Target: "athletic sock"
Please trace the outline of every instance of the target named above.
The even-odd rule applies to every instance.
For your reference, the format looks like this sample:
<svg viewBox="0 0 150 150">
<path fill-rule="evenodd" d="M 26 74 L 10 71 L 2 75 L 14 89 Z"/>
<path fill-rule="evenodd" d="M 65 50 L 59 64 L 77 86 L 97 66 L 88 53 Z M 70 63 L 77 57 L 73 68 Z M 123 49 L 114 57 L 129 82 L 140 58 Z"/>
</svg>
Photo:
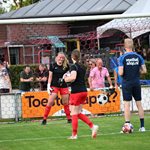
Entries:
<svg viewBox="0 0 150 150">
<path fill-rule="evenodd" d="M 78 115 L 79 120 L 80 119 L 84 122 L 91 128 L 93 127 L 93 124 L 87 116 L 81 113 L 79 114 Z"/>
<path fill-rule="evenodd" d="M 144 127 L 144 118 L 140 118 L 140 121 L 141 127 Z"/>
<path fill-rule="evenodd" d="M 72 115 L 72 134 L 73 136 L 77 135 L 78 123 L 78 115 Z"/>
<path fill-rule="evenodd" d="M 72 119 L 71 118 L 69 107 L 69 105 L 64 105 L 64 111 L 68 120 Z"/>
<path fill-rule="evenodd" d="M 130 123 L 130 121 L 125 121 L 125 123 Z"/>
<path fill-rule="evenodd" d="M 46 120 L 48 116 L 51 109 L 51 106 L 46 106 L 45 109 L 45 111 L 43 119 Z"/>
</svg>

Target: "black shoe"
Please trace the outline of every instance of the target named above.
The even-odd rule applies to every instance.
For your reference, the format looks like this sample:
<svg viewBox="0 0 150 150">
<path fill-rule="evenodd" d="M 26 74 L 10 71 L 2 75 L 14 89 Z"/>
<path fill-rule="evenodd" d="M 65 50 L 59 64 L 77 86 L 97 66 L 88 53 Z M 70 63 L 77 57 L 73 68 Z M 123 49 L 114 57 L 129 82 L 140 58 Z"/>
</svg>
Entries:
<svg viewBox="0 0 150 150">
<path fill-rule="evenodd" d="M 68 119 L 67 122 L 68 123 L 72 123 L 72 119 Z"/>
<path fill-rule="evenodd" d="M 41 124 L 42 125 L 46 125 L 47 124 L 47 120 L 44 119 Z"/>
</svg>

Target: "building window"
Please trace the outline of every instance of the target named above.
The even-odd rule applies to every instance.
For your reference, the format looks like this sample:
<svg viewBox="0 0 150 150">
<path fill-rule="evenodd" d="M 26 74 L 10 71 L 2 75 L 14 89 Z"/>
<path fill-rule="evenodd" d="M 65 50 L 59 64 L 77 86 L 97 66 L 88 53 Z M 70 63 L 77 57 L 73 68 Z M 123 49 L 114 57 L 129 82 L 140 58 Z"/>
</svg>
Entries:
<svg viewBox="0 0 150 150">
<path fill-rule="evenodd" d="M 10 63 L 13 65 L 19 64 L 19 48 L 12 48 L 8 49 L 10 50 Z"/>
</svg>

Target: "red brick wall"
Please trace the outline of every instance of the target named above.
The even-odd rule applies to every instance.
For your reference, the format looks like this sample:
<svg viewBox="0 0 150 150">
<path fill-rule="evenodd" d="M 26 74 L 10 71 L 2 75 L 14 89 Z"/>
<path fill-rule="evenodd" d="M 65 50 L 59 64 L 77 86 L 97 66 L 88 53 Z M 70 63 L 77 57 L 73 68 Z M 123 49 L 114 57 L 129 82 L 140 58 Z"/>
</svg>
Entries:
<svg viewBox="0 0 150 150">
<path fill-rule="evenodd" d="M 28 44 L 29 37 L 32 36 L 44 36 L 53 35 L 57 36 L 64 35 L 68 35 L 69 33 L 70 32 L 67 24 L 14 24 L 10 25 L 0 25 L 0 47 L 4 47 L 4 43 L 7 42 L 13 43 L 17 45 L 18 44 Z M 23 64 L 23 52 L 22 48 L 20 48 L 19 55 L 19 63 Z M 32 57 L 30 56 L 28 57 L 26 57 L 26 63 L 32 63 Z M 35 62 L 37 63 L 37 55 L 35 58 Z M 26 54 L 31 54 L 30 52 L 26 52 Z M 24 48 L 27 49 L 31 49 L 29 48 Z M 6 53 L 5 55 L 7 55 L 7 50 Z M 36 52 L 37 54 L 37 51 Z"/>
<path fill-rule="evenodd" d="M 6 25 L 0 25 L 0 40 L 6 40 L 7 38 L 7 29 Z"/>
<path fill-rule="evenodd" d="M 27 40 L 28 40 L 29 35 L 30 36 L 40 36 L 57 35 L 55 36 L 64 35 L 68 35 L 69 31 L 68 26 L 67 28 L 67 24 L 15 24 L 13 25 L 7 25 L 8 42 L 9 41 L 11 41 L 19 43 L 21 42 L 22 44 Z"/>
<path fill-rule="evenodd" d="M 0 47 L 3 47 L 5 42 L 7 41 L 7 29 L 6 25 L 0 25 Z"/>
</svg>

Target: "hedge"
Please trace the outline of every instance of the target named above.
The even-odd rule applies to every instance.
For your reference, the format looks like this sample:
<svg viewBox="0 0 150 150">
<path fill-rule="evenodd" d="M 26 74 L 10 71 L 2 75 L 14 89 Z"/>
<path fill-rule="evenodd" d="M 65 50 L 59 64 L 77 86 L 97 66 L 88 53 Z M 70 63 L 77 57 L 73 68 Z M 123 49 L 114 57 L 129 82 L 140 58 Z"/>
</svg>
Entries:
<svg viewBox="0 0 150 150">
<path fill-rule="evenodd" d="M 145 62 L 147 69 L 147 74 L 141 76 L 141 79 L 148 80 L 150 80 L 150 61 L 146 61 L 148 62 Z"/>
<path fill-rule="evenodd" d="M 14 89 L 18 89 L 19 87 L 19 76 L 21 71 L 23 70 L 24 66 L 25 65 L 13 65 L 11 66 L 10 67 L 10 75 L 12 84 L 12 88 Z M 150 61 L 148 62 L 146 62 L 147 69 L 148 73 L 146 75 L 142 75 L 141 78 L 141 79 L 146 80 L 150 80 Z M 33 70 L 34 72 L 37 67 L 37 65 L 30 65 L 32 70 Z"/>
</svg>

